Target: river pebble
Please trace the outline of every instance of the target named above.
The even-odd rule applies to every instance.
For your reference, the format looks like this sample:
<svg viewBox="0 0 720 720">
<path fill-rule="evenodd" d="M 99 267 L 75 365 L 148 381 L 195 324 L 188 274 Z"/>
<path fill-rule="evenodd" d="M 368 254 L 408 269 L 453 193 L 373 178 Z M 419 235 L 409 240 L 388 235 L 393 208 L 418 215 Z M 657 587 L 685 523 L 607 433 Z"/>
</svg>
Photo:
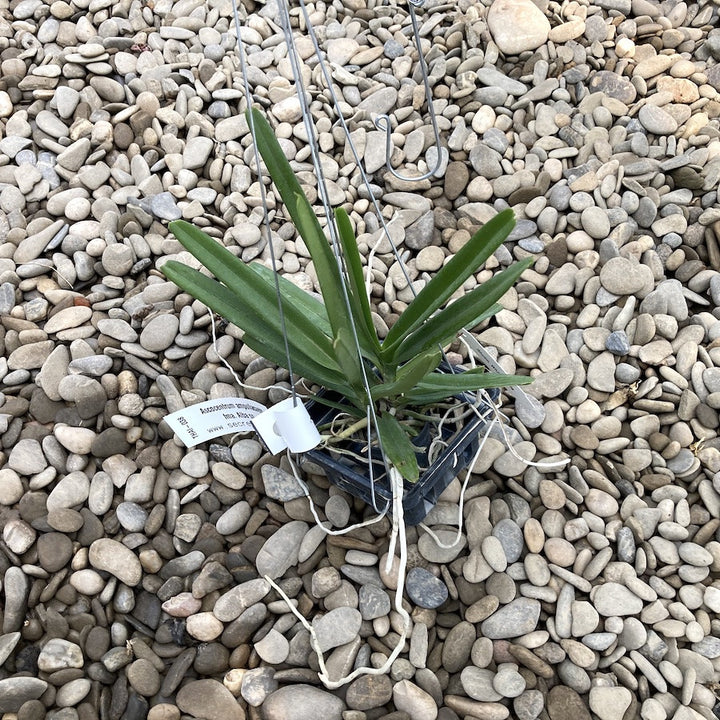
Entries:
<svg viewBox="0 0 720 720">
<path fill-rule="evenodd" d="M 2 23 L 0 110 L 0 342 L 0 501 L 3 535 L 0 712 L 22 718 L 255 718 L 275 720 L 462 717 L 680 720 L 717 715 L 718 524 L 720 520 L 720 330 L 718 5 L 601 0 L 547 4 L 518 0 L 421 6 L 416 14 L 434 102 L 427 104 L 407 7 L 365 7 L 353 0 L 292 10 L 292 22 L 330 204 L 348 211 L 368 277 L 374 323 L 382 337 L 413 298 L 496 212 L 510 206 L 518 219 L 510 237 L 452 297 L 453 302 L 519 258 L 532 256 L 533 264 L 501 301 L 502 310 L 472 331 L 501 369 L 534 378 L 534 383 L 502 395 L 502 428 L 492 423 L 461 498 L 463 474 L 451 483 L 422 527 L 407 526 L 408 564 L 402 599 L 410 624 L 395 610 L 398 560 L 388 569 L 390 519 L 327 536 L 315 522 L 336 530 L 370 520 L 376 513 L 309 463 L 297 470 L 284 455 L 272 456 L 253 433 L 225 434 L 186 449 L 164 421 L 169 413 L 209 400 L 243 396 L 270 405 L 286 397 L 290 376 L 248 348 L 236 326 L 218 320 L 162 276 L 167 259 L 195 264 L 167 227 L 181 218 L 203 228 L 244 262 L 273 263 L 298 287 L 317 292 L 317 273 L 274 188 L 266 183 L 270 227 L 263 226 L 261 193 L 243 107 L 245 82 L 267 112 L 286 157 L 322 221 L 318 183 L 280 22 L 268 6 L 247 7 L 240 24 L 248 72 L 239 72 L 232 4 L 60 2 L 20 1 L 8 5 Z M 361 666 L 381 667 L 407 630 L 408 638 L 386 674 L 361 676 L 344 688 L 322 689 L 310 634 L 291 609 L 312 623 L 333 680 Z M 315 30 L 341 104 L 334 110 L 308 30 Z M 337 118 L 344 117 L 369 180 L 367 188 Z M 446 359 L 468 367 L 468 346 L 453 340 Z M 375 198 L 399 252 L 397 258 L 373 208 Z M 389 114 L 390 158 L 381 113 Z M 432 108 L 443 148 L 435 147 Z"/>
</svg>

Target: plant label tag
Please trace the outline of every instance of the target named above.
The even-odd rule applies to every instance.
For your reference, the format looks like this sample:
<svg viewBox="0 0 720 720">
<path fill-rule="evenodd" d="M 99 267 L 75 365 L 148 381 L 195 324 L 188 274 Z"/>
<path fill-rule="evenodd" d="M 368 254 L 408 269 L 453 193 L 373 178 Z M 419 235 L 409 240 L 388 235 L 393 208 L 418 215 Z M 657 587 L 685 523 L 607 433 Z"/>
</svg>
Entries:
<svg viewBox="0 0 720 720">
<path fill-rule="evenodd" d="M 254 428 L 252 422 L 255 417 L 267 409 L 260 403 L 244 398 L 222 398 L 192 405 L 169 415 L 164 418 L 170 427 L 187 447 L 192 447 L 215 437 L 231 433 L 243 433 L 252 432 Z"/>
<path fill-rule="evenodd" d="M 290 397 L 259 414 L 251 422 L 272 454 L 276 454 L 287 448 L 294 453 L 306 452 L 320 444 L 321 438 L 303 403 L 292 404 L 294 398 Z"/>
</svg>

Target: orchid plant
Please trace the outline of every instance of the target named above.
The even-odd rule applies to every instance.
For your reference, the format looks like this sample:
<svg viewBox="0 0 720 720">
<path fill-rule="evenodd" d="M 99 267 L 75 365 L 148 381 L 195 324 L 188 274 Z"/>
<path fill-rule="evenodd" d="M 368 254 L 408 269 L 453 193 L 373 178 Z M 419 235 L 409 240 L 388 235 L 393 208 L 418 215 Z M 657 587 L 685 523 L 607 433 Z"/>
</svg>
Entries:
<svg viewBox="0 0 720 720">
<path fill-rule="evenodd" d="M 310 382 L 345 396 L 349 412 L 361 419 L 366 417 L 369 403 L 374 405 L 380 448 L 407 481 L 418 480 L 419 470 L 411 438 L 414 427 L 402 418 L 412 408 L 417 410 L 468 391 L 529 383 L 529 377 L 487 372 L 480 367 L 457 373 L 439 372 L 443 349 L 463 328 L 476 326 L 502 309 L 498 301 L 532 262 L 532 257 L 515 263 L 448 305 L 448 301 L 501 245 L 515 225 L 512 210 L 504 210 L 488 222 L 423 286 L 382 340 L 375 329 L 360 256 L 350 217 L 341 206 L 334 213 L 340 248 L 335 253 L 263 113 L 251 109 L 258 149 L 286 208 L 313 261 L 322 301 L 302 290 L 258 261 L 246 264 L 217 241 L 188 222 L 177 220 L 168 226 L 177 239 L 216 279 L 177 261 L 167 261 L 161 269 L 176 285 L 243 330 L 243 341 L 261 356 L 284 367 L 288 348 L 294 371 Z"/>
</svg>

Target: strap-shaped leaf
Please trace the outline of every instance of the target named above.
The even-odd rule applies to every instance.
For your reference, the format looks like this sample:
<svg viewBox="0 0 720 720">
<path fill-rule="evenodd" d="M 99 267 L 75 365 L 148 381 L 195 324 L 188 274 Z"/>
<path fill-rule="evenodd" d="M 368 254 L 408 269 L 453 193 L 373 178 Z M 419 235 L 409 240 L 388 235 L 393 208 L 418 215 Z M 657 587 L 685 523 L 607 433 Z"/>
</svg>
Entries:
<svg viewBox="0 0 720 720">
<path fill-rule="evenodd" d="M 512 210 L 507 209 L 492 218 L 445 264 L 412 301 L 389 331 L 383 343 L 383 354 L 391 357 L 408 334 L 416 330 L 451 298 L 453 294 L 495 251 L 505 240 L 514 226 L 514 216 Z"/>
<path fill-rule="evenodd" d="M 522 385 L 531 383 L 533 379 L 528 376 L 509 375 L 502 373 L 486 373 L 482 367 L 463 372 L 453 374 L 433 373 L 418 383 L 414 389 L 406 394 L 404 400 L 409 403 L 422 405 L 442 400 L 464 392 L 482 389 L 505 387 L 515 385 Z"/>
<path fill-rule="evenodd" d="M 502 305 L 496 303 L 483 312 L 477 317 L 466 324 L 465 328 L 471 329 L 473 328 L 485 320 L 492 317 L 502 309 Z M 444 348 L 451 344 L 460 332 L 458 330 L 438 343 L 440 347 Z"/>
<path fill-rule="evenodd" d="M 503 309 L 502 305 L 498 303 L 494 303 L 491 307 L 485 310 L 478 315 L 475 319 L 470 321 L 467 325 L 467 328 L 470 329 L 478 325 L 485 320 L 492 317 Z"/>
<path fill-rule="evenodd" d="M 474 322 L 488 310 L 493 307 L 524 271 L 534 262 L 534 258 L 526 258 L 498 274 L 426 321 L 422 327 L 405 339 L 392 358 L 397 362 L 405 362 L 427 347 L 443 342 L 470 323 Z"/>
<path fill-rule="evenodd" d="M 399 369 L 395 380 L 377 385 L 372 390 L 372 396 L 375 401 L 385 398 L 400 396 L 410 391 L 427 375 L 437 368 L 442 358 L 442 354 L 438 346 L 433 347 L 418 355 L 406 363 Z"/>
<path fill-rule="evenodd" d="M 214 275 L 235 294 L 236 302 L 255 315 L 263 318 L 277 330 L 283 329 L 280 321 L 275 290 L 256 273 L 219 243 L 196 227 L 184 221 L 173 221 L 168 226 L 183 246 L 197 258 L 208 271 Z M 302 311 L 286 300 L 282 300 L 287 329 L 301 341 L 305 351 L 329 367 L 337 366 L 330 339 L 304 315 Z M 284 366 L 288 361 L 280 363 Z"/>
<path fill-rule="evenodd" d="M 347 272 L 349 284 L 349 297 L 361 345 L 365 353 L 377 365 L 380 361 L 380 345 L 375 328 L 373 324 L 370 305 L 366 290 L 361 260 L 350 219 L 343 208 L 337 208 L 335 212 L 336 221 Z"/>
<path fill-rule="evenodd" d="M 340 328 L 333 342 L 333 349 L 339 365 L 344 371 L 347 383 L 354 390 L 356 394 L 361 396 L 365 395 L 364 384 L 366 377 L 371 386 L 374 377 L 370 372 L 364 377 L 353 339 L 351 335 L 352 331 L 350 328 Z M 363 400 L 363 407 L 367 401 Z"/>
<path fill-rule="evenodd" d="M 321 287 L 326 309 L 333 332 L 333 346 L 334 354 L 345 373 L 351 386 L 357 388 L 361 386 L 363 382 L 361 351 L 360 337 L 356 345 L 353 329 L 352 313 L 348 311 L 344 288 L 338 271 L 338 280 L 336 286 L 334 277 L 329 274 L 324 275 L 326 281 L 322 279 L 319 269 L 316 264 L 315 268 Z M 297 209 L 299 215 L 303 216 L 312 211 L 306 199 L 304 203 L 300 203 Z M 331 266 L 337 270 L 336 260 L 332 255 Z M 330 251 L 323 235 L 321 243 Z"/>
<path fill-rule="evenodd" d="M 362 407 L 363 400 L 347 385 L 345 379 L 328 370 L 291 346 L 291 351 L 293 359 L 293 373 L 303 378 L 310 384 L 314 384 L 341 394 L 350 403 L 341 406 L 345 411 L 358 417 L 364 417 L 364 413 L 357 409 Z M 272 338 L 264 337 L 260 339 L 249 333 L 244 333 L 243 342 L 264 358 L 271 359 L 273 353 L 276 357 L 284 357 L 284 347 L 280 338 Z M 279 361 L 275 361 L 277 365 L 283 365 Z"/>
<path fill-rule="evenodd" d="M 241 307 L 234 293 L 222 284 L 183 264 L 173 261 L 169 261 L 161 267 L 164 274 L 172 281 L 223 317 L 245 331 L 244 341 L 252 348 L 269 360 L 281 366 L 285 366 L 286 360 L 284 341 L 281 331 L 270 322 L 267 316 L 258 315 L 247 307 Z M 347 391 L 347 385 L 339 367 L 324 363 L 315 356 L 308 354 L 307 347 L 299 346 L 292 338 L 288 338 L 295 372 L 322 386 L 342 392 Z"/>
<path fill-rule="evenodd" d="M 319 300 L 308 293 L 283 276 L 277 275 L 273 270 L 258 262 L 252 262 L 248 267 L 259 275 L 274 289 L 276 276 L 279 282 L 281 295 L 286 298 L 306 316 L 308 320 L 318 327 L 328 338 L 332 338 L 332 332 L 324 305 Z"/>
<path fill-rule="evenodd" d="M 361 377 L 360 362 L 354 343 L 339 266 L 319 223 L 269 124 L 262 113 L 256 108 L 252 108 L 251 113 L 258 149 L 294 223 L 304 241 L 313 260 L 328 316 L 336 342 L 344 345 L 352 340 L 352 345 L 345 346 L 341 351 L 351 364 L 346 370 L 352 382 Z"/>
<path fill-rule="evenodd" d="M 388 413 L 382 413 L 377 419 L 377 427 L 383 452 L 387 459 L 399 471 L 403 478 L 411 482 L 416 482 L 419 478 L 419 470 L 414 447 L 407 433 L 398 420 Z"/>
</svg>

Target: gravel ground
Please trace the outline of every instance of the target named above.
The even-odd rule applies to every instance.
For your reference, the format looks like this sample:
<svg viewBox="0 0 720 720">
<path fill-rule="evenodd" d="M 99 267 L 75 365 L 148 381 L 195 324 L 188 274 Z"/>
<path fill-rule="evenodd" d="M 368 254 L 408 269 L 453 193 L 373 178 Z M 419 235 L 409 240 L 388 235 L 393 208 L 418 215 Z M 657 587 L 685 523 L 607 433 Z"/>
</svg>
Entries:
<svg viewBox="0 0 720 720">
<path fill-rule="evenodd" d="M 221 324 L 214 346 L 207 310 L 165 280 L 159 269 L 168 258 L 187 258 L 166 224 L 181 217 L 199 224 L 247 261 L 270 258 L 242 99 L 231 2 L 193 0 L 3 0 L 0 4 L 0 509 L 0 713 L 19 720 L 179 720 L 309 720 L 504 720 L 691 720 L 716 717 L 720 664 L 720 309 L 720 40 L 719 3 L 642 0 L 433 2 L 417 12 L 439 126 L 448 153 L 437 178 L 403 183 L 386 171 L 383 135 L 372 122 L 377 112 L 391 113 L 394 167 L 416 176 L 437 158 L 406 7 L 348 0 L 308 7 L 332 72 L 341 107 L 412 281 L 419 288 L 493 213 L 510 205 L 520 220 L 509 241 L 465 287 L 467 291 L 516 258 L 536 257 L 493 322 L 474 331 L 505 370 L 534 376 L 528 391 L 545 405 L 536 423 L 505 403 L 512 454 L 496 427 L 470 477 L 461 542 L 441 548 L 455 536 L 461 485 L 454 480 L 422 527 L 408 529 L 409 567 L 405 605 L 412 621 L 409 640 L 390 671 L 329 691 L 320 684 L 309 632 L 263 575 L 271 577 L 314 628 L 334 679 L 361 665 L 382 666 L 403 631 L 391 601 L 398 576 L 384 570 L 390 529 L 387 519 L 339 538 L 319 530 L 284 458 L 269 456 L 252 436 L 223 438 L 186 450 L 163 421 L 165 414 L 204 400 L 246 395 L 265 404 L 283 399 L 288 377 L 244 346 L 237 328 Z M 297 7 L 292 12 L 331 202 L 349 210 L 373 273 L 372 296 L 381 333 L 413 295 L 385 239 L 340 130 Z M 311 197 L 318 196 L 276 5 L 247 2 L 241 9 L 250 85 Z M 286 277 L 312 291 L 313 265 L 269 193 L 274 249 Z M 336 528 L 371 516 L 368 508 L 312 475 L 310 489 L 323 519 Z M 571 459 L 563 469 L 541 465 L 547 459 Z M 450 358 L 460 362 L 468 352 L 457 343 Z"/>
</svg>

